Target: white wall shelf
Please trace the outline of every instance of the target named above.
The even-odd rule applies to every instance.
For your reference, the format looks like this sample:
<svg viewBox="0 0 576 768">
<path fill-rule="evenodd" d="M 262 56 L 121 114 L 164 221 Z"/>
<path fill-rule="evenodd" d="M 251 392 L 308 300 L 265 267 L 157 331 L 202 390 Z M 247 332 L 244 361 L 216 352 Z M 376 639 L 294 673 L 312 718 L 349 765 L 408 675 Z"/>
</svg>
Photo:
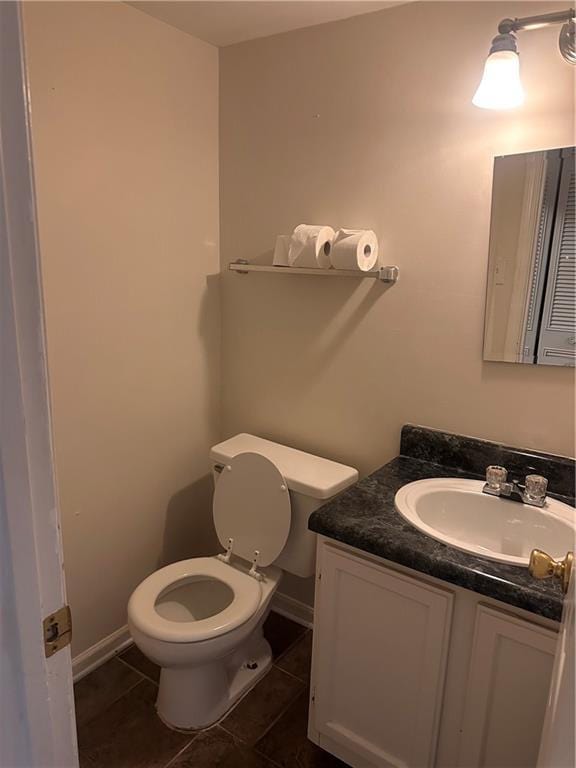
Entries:
<svg viewBox="0 0 576 768">
<path fill-rule="evenodd" d="M 399 268 L 396 266 L 384 266 L 372 271 L 364 272 L 357 270 L 344 270 L 313 268 L 291 267 L 253 264 L 240 260 L 229 264 L 229 270 L 240 274 L 247 274 L 250 272 L 256 272 L 271 273 L 289 275 L 304 275 L 338 277 L 370 278 L 386 283 L 396 283 L 399 277 Z"/>
</svg>

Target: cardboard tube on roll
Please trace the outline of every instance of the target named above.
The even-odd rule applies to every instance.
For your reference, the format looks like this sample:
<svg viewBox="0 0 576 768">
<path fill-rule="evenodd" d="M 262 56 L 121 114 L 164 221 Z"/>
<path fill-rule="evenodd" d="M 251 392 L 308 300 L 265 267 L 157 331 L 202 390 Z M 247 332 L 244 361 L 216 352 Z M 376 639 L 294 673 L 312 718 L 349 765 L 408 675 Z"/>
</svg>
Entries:
<svg viewBox="0 0 576 768">
<path fill-rule="evenodd" d="M 292 235 L 289 250 L 288 259 L 291 267 L 330 268 L 330 253 L 335 234 L 334 230 L 330 226 L 300 224 L 296 227 Z"/>
<path fill-rule="evenodd" d="M 378 262 L 378 239 L 373 230 L 362 230 L 342 229 L 337 232 L 330 254 L 331 265 L 336 269 L 371 271 Z"/>
</svg>

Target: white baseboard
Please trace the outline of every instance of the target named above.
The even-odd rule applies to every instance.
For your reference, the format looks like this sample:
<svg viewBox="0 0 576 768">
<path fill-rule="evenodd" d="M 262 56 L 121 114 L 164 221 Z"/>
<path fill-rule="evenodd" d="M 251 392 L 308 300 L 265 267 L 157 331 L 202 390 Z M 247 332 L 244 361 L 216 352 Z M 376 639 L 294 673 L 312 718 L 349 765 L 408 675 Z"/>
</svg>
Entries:
<svg viewBox="0 0 576 768">
<path fill-rule="evenodd" d="M 312 607 L 287 595 L 277 592 L 272 599 L 272 610 L 306 627 L 311 629 L 313 625 L 314 611 Z"/>
<path fill-rule="evenodd" d="M 110 635 L 106 637 L 77 656 L 73 658 L 72 664 L 73 670 L 73 678 L 75 683 L 111 658 L 119 653 L 132 643 L 127 624 Z"/>
</svg>

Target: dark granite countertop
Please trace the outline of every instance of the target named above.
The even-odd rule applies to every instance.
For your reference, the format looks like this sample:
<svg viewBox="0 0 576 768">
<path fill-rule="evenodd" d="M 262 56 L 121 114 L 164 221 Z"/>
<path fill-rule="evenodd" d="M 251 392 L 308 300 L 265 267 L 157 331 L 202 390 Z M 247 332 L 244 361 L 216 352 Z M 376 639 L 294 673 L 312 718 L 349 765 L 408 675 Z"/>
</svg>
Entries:
<svg viewBox="0 0 576 768">
<path fill-rule="evenodd" d="M 394 495 L 400 487 L 415 480 L 442 477 L 483 478 L 478 466 L 501 461 L 504 466 L 540 469 L 548 478 L 554 478 L 555 485 L 550 482 L 550 488 L 561 492 L 549 494 L 574 507 L 574 464 L 571 460 L 516 449 L 408 425 L 403 429 L 401 451 L 399 456 L 312 514 L 308 525 L 312 531 L 420 572 L 554 620 L 560 620 L 563 598 L 561 588 L 555 580 L 538 581 L 531 576 L 526 568 L 508 565 L 469 554 L 439 542 L 416 529 L 397 512 L 394 505 Z M 465 463 L 458 458 L 459 452 L 466 456 L 466 468 L 454 465 Z M 479 464 L 470 459 L 475 450 Z M 562 464 L 551 469 L 549 461 Z M 494 458 L 496 447 L 502 452 Z"/>
</svg>

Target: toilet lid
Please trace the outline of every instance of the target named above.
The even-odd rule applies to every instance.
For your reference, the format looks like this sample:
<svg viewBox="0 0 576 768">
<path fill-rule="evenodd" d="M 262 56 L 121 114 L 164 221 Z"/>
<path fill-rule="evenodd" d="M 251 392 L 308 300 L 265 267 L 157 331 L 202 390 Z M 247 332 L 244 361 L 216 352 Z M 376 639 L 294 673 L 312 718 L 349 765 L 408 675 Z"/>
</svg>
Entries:
<svg viewBox="0 0 576 768">
<path fill-rule="evenodd" d="M 213 506 L 213 515 L 216 531 L 221 544 L 226 549 L 229 539 L 233 538 L 233 554 L 252 562 L 255 550 L 259 551 L 258 565 L 265 566 L 273 563 L 283 550 L 290 530 L 291 514 L 290 496 L 285 480 L 273 462 L 258 453 L 240 453 L 224 467 L 216 483 Z"/>
</svg>

